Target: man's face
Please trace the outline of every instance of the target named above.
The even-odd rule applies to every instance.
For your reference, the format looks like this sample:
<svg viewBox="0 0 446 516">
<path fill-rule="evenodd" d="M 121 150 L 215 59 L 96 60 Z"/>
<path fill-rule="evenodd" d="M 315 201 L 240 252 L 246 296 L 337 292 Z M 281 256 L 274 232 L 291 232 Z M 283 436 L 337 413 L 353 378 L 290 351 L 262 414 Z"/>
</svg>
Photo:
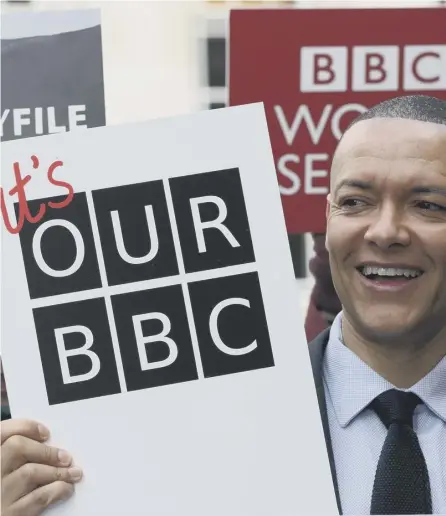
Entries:
<svg viewBox="0 0 446 516">
<path fill-rule="evenodd" d="M 446 127 L 438 124 L 396 119 L 374 119 L 359 122 L 347 132 L 340 144 L 333 163 L 330 195 L 328 208 L 327 244 L 334 283 L 348 320 L 366 337 L 382 339 L 414 334 L 425 336 L 437 334 L 446 325 Z"/>
</svg>

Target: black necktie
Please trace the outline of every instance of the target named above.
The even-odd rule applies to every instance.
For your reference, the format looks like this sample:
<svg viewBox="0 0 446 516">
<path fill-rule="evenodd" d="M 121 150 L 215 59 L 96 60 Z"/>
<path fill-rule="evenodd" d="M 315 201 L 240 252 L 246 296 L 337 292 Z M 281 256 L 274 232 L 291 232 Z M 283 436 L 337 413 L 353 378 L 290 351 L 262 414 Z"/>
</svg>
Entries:
<svg viewBox="0 0 446 516">
<path fill-rule="evenodd" d="M 416 394 L 403 392 L 392 389 L 385 392 L 379 396 L 369 406 L 374 410 L 388 430 L 387 435 L 378 463 L 373 489 L 371 507 L 371 515 L 377 515 L 432 514 L 432 505 L 429 478 L 426 463 L 416 434 L 413 429 L 413 414 L 416 406 L 422 402 Z"/>
</svg>

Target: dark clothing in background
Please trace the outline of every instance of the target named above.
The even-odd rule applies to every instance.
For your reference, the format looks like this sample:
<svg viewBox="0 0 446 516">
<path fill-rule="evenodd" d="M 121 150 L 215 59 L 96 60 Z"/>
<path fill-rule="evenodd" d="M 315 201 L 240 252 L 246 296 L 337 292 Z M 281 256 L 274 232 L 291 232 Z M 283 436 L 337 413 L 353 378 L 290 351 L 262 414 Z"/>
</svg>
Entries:
<svg viewBox="0 0 446 516">
<path fill-rule="evenodd" d="M 311 296 L 305 324 L 307 339 L 310 342 L 314 339 L 325 329 L 330 326 L 334 318 L 341 310 L 341 304 L 334 287 L 331 275 L 328 252 L 325 246 L 325 234 L 313 234 L 314 248 L 315 255 L 310 261 L 309 265 L 310 271 L 313 275 L 315 280 L 315 284 Z"/>
</svg>

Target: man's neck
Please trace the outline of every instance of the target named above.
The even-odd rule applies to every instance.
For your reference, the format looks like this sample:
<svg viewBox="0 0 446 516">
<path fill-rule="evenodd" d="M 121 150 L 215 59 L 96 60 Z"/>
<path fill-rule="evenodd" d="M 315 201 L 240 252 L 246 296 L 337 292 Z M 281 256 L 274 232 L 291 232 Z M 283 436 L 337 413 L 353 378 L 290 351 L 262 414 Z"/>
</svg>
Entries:
<svg viewBox="0 0 446 516">
<path fill-rule="evenodd" d="M 407 389 L 413 386 L 425 377 L 446 355 L 446 326 L 431 339 L 422 346 L 417 342 L 412 342 L 407 338 L 403 338 L 404 342 L 398 342 L 385 344 L 365 339 L 360 335 L 343 314 L 342 319 L 342 331 L 344 344 L 377 373 L 398 388 Z"/>
</svg>

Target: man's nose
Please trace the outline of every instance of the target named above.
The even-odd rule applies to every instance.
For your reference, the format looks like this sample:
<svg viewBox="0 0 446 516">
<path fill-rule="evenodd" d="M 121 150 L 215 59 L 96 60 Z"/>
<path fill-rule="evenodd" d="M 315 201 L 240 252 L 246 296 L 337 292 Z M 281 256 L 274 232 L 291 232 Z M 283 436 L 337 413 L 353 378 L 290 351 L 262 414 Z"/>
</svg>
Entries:
<svg viewBox="0 0 446 516">
<path fill-rule="evenodd" d="M 387 249 L 393 246 L 408 246 L 410 243 L 410 233 L 405 223 L 405 219 L 404 212 L 393 205 L 387 204 L 376 210 L 372 217 L 371 221 L 365 235 L 365 240 L 377 246 L 382 249 Z"/>
</svg>

